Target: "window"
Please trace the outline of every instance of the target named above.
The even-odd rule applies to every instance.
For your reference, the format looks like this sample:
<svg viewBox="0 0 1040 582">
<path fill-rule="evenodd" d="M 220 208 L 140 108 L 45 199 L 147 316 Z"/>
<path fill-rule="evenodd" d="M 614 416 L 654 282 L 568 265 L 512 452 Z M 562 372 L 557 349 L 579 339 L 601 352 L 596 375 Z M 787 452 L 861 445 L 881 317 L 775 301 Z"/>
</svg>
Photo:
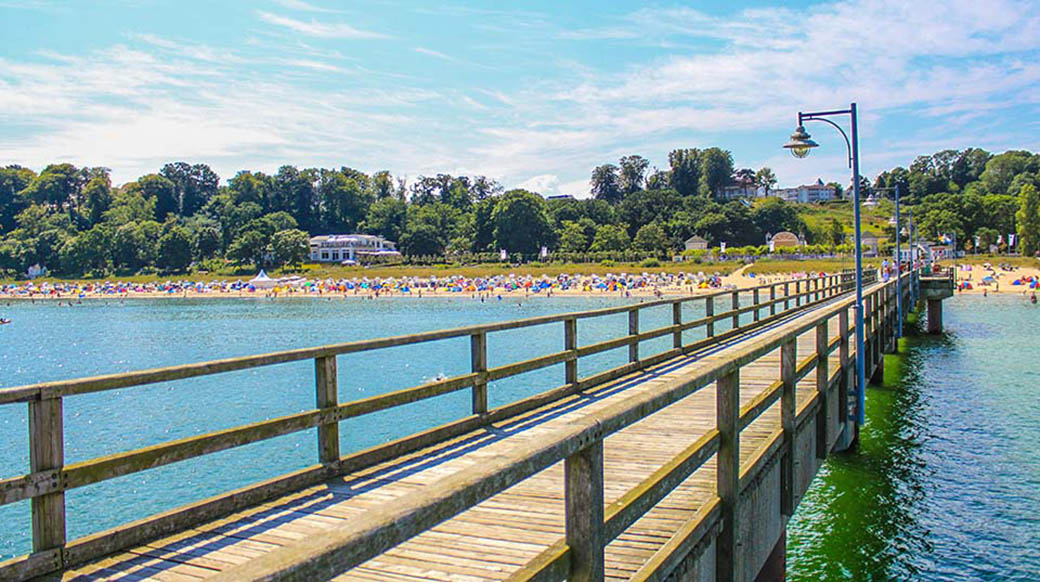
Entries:
<svg viewBox="0 0 1040 582">
<path fill-rule="evenodd" d="M 327 252 L 323 252 L 321 253 L 321 257 L 323 260 L 327 260 L 329 257 L 329 253 Z"/>
</svg>

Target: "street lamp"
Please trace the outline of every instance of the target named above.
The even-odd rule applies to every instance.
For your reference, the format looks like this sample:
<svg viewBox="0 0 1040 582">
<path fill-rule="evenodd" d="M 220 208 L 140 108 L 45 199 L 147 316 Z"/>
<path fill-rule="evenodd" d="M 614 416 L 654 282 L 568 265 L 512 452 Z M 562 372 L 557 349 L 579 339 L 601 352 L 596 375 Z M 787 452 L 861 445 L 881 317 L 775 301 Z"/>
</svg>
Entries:
<svg viewBox="0 0 1040 582">
<path fill-rule="evenodd" d="M 857 106 L 853 102 L 848 109 L 805 113 L 799 111 L 797 128 L 789 140 L 783 147 L 790 150 L 795 157 L 803 158 L 818 145 L 804 129 L 804 121 L 821 121 L 829 124 L 836 128 L 845 140 L 848 148 L 849 165 L 852 170 L 853 188 L 856 296 L 855 311 L 856 368 L 858 384 L 856 388 L 857 406 L 856 420 L 861 426 L 865 421 L 865 392 L 866 380 L 865 376 L 863 296 L 860 206 L 860 183 L 858 137 Z M 850 115 L 851 139 L 842 128 L 827 117 Z"/>
<path fill-rule="evenodd" d="M 895 197 L 895 214 L 894 218 L 895 234 L 895 249 L 897 280 L 897 296 L 896 300 L 897 308 L 897 338 L 901 338 L 903 334 L 902 284 L 901 277 L 902 273 L 901 264 L 902 264 L 900 247 L 901 237 L 900 223 L 901 219 L 900 210 L 900 185 L 898 182 L 892 187 L 882 187 L 873 189 L 876 191 L 884 191 L 893 190 Z"/>
</svg>

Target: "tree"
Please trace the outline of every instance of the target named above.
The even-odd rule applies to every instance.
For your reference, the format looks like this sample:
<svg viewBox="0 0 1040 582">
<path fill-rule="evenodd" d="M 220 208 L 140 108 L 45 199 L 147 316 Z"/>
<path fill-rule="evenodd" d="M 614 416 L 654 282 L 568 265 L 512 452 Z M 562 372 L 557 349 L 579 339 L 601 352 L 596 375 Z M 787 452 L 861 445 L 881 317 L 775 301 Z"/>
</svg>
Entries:
<svg viewBox="0 0 1040 582">
<path fill-rule="evenodd" d="M 48 165 L 38 176 L 34 177 L 22 193 L 28 200 L 40 204 L 49 205 L 58 209 L 68 209 L 75 208 L 79 202 L 82 189 L 88 179 L 86 169 L 78 169 L 73 164 L 63 163 Z"/>
<path fill-rule="evenodd" d="M 641 156 L 637 155 L 629 155 L 621 158 L 619 162 L 620 171 L 619 178 L 619 187 L 622 193 L 626 195 L 642 189 L 646 173 L 649 166 L 649 161 Z"/>
<path fill-rule="evenodd" d="M 443 254 L 446 244 L 446 239 L 441 231 L 436 226 L 426 223 L 412 223 L 402 235 L 398 245 L 401 253 L 408 256 L 432 255 L 437 256 Z"/>
<path fill-rule="evenodd" d="M 700 160 L 701 171 L 699 189 L 700 194 L 707 196 L 712 196 L 723 188 L 727 184 L 734 172 L 732 156 L 730 152 L 714 147 L 701 151 Z"/>
<path fill-rule="evenodd" d="M 837 246 L 843 244 L 845 240 L 845 236 L 844 229 L 837 219 L 831 218 L 829 221 L 829 236 L 828 236 L 830 244 Z"/>
<path fill-rule="evenodd" d="M 578 253 L 587 251 L 588 246 L 588 240 L 585 234 L 583 227 L 574 221 L 564 221 L 561 229 L 558 234 L 560 251 Z"/>
<path fill-rule="evenodd" d="M 1019 191 L 1019 209 L 1016 215 L 1018 227 L 1018 242 L 1020 253 L 1024 256 L 1034 256 L 1040 248 L 1040 190 L 1028 183 Z"/>
<path fill-rule="evenodd" d="M 777 184 L 777 179 L 772 169 L 768 167 L 762 167 L 755 175 L 754 182 L 759 187 L 763 188 L 764 194 L 768 196 L 773 187 Z"/>
<path fill-rule="evenodd" d="M 664 229 L 656 223 L 651 223 L 643 226 L 638 230 L 633 240 L 633 247 L 639 250 L 658 253 L 661 252 L 666 252 L 671 250 L 671 243 L 669 238 Z"/>
<path fill-rule="evenodd" d="M 621 200 L 622 194 L 617 167 L 612 164 L 605 164 L 595 168 L 592 173 L 590 180 L 591 192 L 595 199 L 605 201 L 612 204 L 619 202 Z"/>
<path fill-rule="evenodd" d="M 217 194 L 219 176 L 206 164 L 189 165 L 185 161 L 165 164 L 160 171 L 161 175 L 169 180 L 175 185 L 176 195 L 179 205 L 179 214 L 183 216 L 191 216 L 205 205 L 208 200 Z"/>
<path fill-rule="evenodd" d="M 112 263 L 117 270 L 133 273 L 141 269 L 153 253 L 148 252 L 149 242 L 146 237 L 144 230 L 138 222 L 131 222 L 122 225 L 115 229 L 112 237 L 111 248 Z"/>
<path fill-rule="evenodd" d="M 321 221 L 328 232 L 355 232 L 359 224 L 365 217 L 373 201 L 372 194 L 365 189 L 366 180 L 338 171 L 320 170 L 316 193 L 320 199 Z"/>
<path fill-rule="evenodd" d="M 682 199 L 676 190 L 670 189 L 662 190 L 640 190 L 629 195 L 615 208 L 619 219 L 629 225 L 629 234 L 634 235 L 642 226 L 656 221 L 665 222 L 671 214 L 679 210 L 682 206 Z"/>
<path fill-rule="evenodd" d="M 102 221 L 104 213 L 109 209 L 113 201 L 110 180 L 106 172 L 92 178 L 86 185 L 83 190 L 83 194 L 88 220 L 91 225 L 97 224 Z"/>
<path fill-rule="evenodd" d="M 157 264 L 159 268 L 175 272 L 183 272 L 191 263 L 192 258 L 190 234 L 183 226 L 172 226 L 159 239 L 157 253 Z"/>
<path fill-rule="evenodd" d="M 239 265 L 245 265 L 251 263 L 255 264 L 259 268 L 263 266 L 264 258 L 268 250 L 268 238 L 262 231 L 249 229 L 243 232 L 232 242 L 228 249 L 227 257 Z"/>
<path fill-rule="evenodd" d="M 769 197 L 757 203 L 751 213 L 751 219 L 759 231 L 775 234 L 782 231 L 798 233 L 804 230 L 804 224 L 798 214 L 796 207 L 777 197 Z"/>
<path fill-rule="evenodd" d="M 179 210 L 179 203 L 176 186 L 172 181 L 162 175 L 150 174 L 137 179 L 136 187 L 144 198 L 153 200 L 154 206 L 154 217 L 156 221 L 165 221 L 169 214 L 177 214 Z"/>
<path fill-rule="evenodd" d="M 272 239 L 271 248 L 275 261 L 279 264 L 296 267 L 305 261 L 309 257 L 309 234 L 299 229 L 288 229 L 276 232 Z"/>
<path fill-rule="evenodd" d="M 1000 234 L 995 228 L 983 227 L 976 231 L 975 235 L 979 242 L 978 246 L 980 247 L 983 252 L 988 252 L 990 245 L 995 244 Z"/>
<path fill-rule="evenodd" d="M 28 200 L 21 193 L 35 177 L 35 173 L 31 170 L 15 165 L 10 165 L 5 168 L 0 168 L 0 233 L 6 232 L 13 229 L 15 225 L 15 216 L 27 206 Z"/>
<path fill-rule="evenodd" d="M 980 179 L 986 188 L 988 192 L 998 194 L 1007 193 L 1014 194 L 1010 187 L 1016 175 L 1026 172 L 1037 172 L 1037 163 L 1034 159 L 1034 155 L 1029 152 L 1012 150 L 992 157 L 986 164 Z"/>
<path fill-rule="evenodd" d="M 733 175 L 734 180 L 741 185 L 742 191 L 744 197 L 749 197 L 749 188 L 755 185 L 755 172 L 749 168 L 743 168 L 735 171 Z"/>
<path fill-rule="evenodd" d="M 505 193 L 497 202 L 491 215 L 494 231 L 495 245 L 512 253 L 536 254 L 542 246 L 550 246 L 553 241 L 553 230 L 544 201 L 541 196 L 521 189 L 516 189 Z"/>
<path fill-rule="evenodd" d="M 407 212 L 407 206 L 405 202 L 392 197 L 385 197 L 378 200 L 370 206 L 362 227 L 365 232 L 382 236 L 390 241 L 398 241 L 405 227 Z"/>
<path fill-rule="evenodd" d="M 99 225 L 66 240 L 62 246 L 59 254 L 61 267 L 66 273 L 79 274 L 90 272 L 101 274 L 107 272 L 109 265 L 109 245 L 110 237 L 107 228 Z"/>
<path fill-rule="evenodd" d="M 678 149 L 670 152 L 669 157 L 671 186 L 684 197 L 692 196 L 697 194 L 700 181 L 700 149 Z"/>
<path fill-rule="evenodd" d="M 623 224 L 619 225 L 608 224 L 599 226 L 596 230 L 595 235 L 589 250 L 596 252 L 613 251 L 624 251 L 629 245 L 630 239 Z"/>
</svg>

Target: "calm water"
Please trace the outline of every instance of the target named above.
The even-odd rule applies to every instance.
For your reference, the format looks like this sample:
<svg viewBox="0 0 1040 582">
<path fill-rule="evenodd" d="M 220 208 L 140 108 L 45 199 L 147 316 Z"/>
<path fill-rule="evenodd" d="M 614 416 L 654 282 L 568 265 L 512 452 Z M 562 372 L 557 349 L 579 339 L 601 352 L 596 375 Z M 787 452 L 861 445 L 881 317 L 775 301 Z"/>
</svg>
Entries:
<svg viewBox="0 0 1040 582">
<path fill-rule="evenodd" d="M 560 297 L 519 300 L 505 295 L 503 300 L 441 299 L 260 299 L 193 299 L 88 301 L 71 308 L 50 303 L 0 305 L 0 314 L 15 321 L 0 328 L 0 387 L 140 369 L 346 341 L 613 306 L 625 301 L 614 296 L 586 298 Z M 313 362 L 305 361 L 226 374 L 67 398 L 64 403 L 66 459 L 68 463 L 302 411 L 314 407 Z M 287 436 L 73 490 L 66 495 L 70 539 L 316 463 L 314 430 Z M 470 372 L 469 337 L 339 357 L 340 402 L 354 400 L 430 381 L 437 376 Z M 462 391 L 341 423 L 341 451 L 356 451 L 468 415 L 471 395 Z M 489 366 L 498 366 L 563 349 L 563 325 L 553 325 L 489 334 Z M 0 479 L 28 471 L 26 405 L 0 406 Z M 493 407 L 564 384 L 562 364 L 490 384 L 489 399 Z M 0 559 L 29 552 L 29 503 L 0 506 Z M 626 313 L 578 322 L 579 345 L 588 345 L 628 331 Z M 627 350 L 613 350 L 582 360 L 579 375 L 589 375 L 627 362 Z M 672 323 L 670 306 L 643 309 L 640 327 L 647 330 Z M 642 353 L 651 354 L 671 348 L 670 336 L 642 344 Z M 687 320 L 703 316 L 703 302 L 685 306 Z M 686 334 L 686 342 L 703 336 L 700 330 Z"/>
<path fill-rule="evenodd" d="M 858 453 L 832 456 L 804 499 L 788 529 L 789 580 L 837 580 L 1040 580 L 1040 364 L 1036 350 L 1040 308 L 1015 295 L 954 298 L 945 303 L 946 334 L 941 337 L 918 336 L 908 338 L 901 356 L 886 359 L 886 386 L 868 390 L 867 418 Z"/>
</svg>

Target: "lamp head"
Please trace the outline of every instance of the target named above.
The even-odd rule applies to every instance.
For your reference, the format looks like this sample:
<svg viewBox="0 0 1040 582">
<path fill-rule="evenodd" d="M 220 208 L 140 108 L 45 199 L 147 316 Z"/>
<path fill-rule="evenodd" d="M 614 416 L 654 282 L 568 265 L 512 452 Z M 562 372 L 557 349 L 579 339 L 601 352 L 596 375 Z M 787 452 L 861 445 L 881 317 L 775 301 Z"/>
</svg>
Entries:
<svg viewBox="0 0 1040 582">
<path fill-rule="evenodd" d="M 784 148 L 789 149 L 796 158 L 804 158 L 808 155 L 811 148 L 819 147 L 818 145 L 805 130 L 803 126 L 799 125 L 787 143 L 783 145 Z"/>
</svg>

